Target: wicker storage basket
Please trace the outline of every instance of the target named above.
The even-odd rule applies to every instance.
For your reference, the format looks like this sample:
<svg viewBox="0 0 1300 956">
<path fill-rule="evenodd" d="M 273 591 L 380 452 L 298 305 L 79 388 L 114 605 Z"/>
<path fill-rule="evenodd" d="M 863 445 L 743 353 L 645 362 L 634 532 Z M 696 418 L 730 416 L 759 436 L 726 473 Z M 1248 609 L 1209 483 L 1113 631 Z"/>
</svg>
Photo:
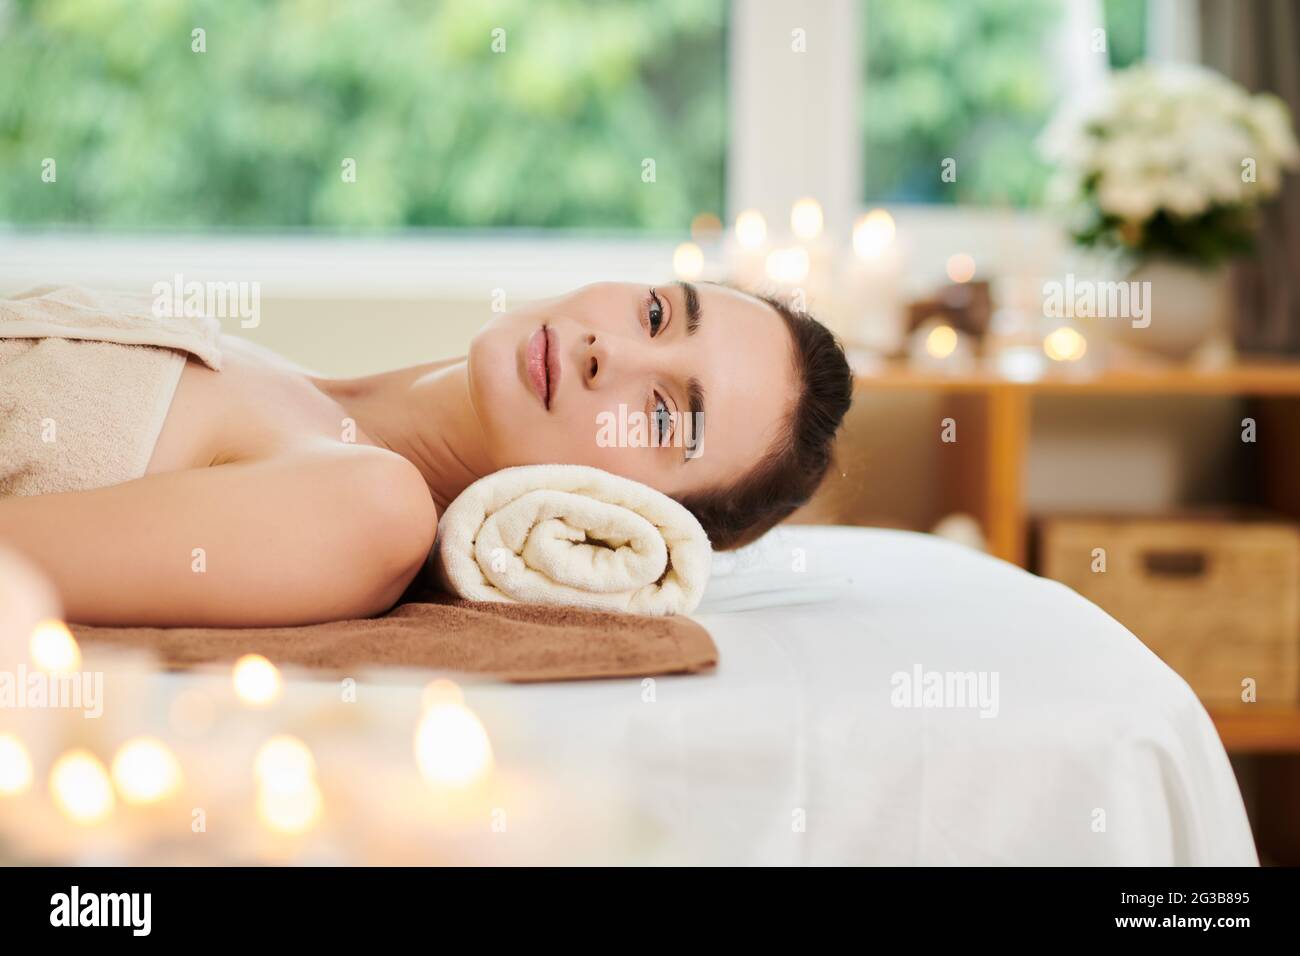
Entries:
<svg viewBox="0 0 1300 956">
<path fill-rule="evenodd" d="M 1300 699 L 1300 532 L 1295 525 L 1279 522 L 1225 520 L 1220 518 L 1122 519 L 1064 517 L 1045 519 L 1041 524 L 1040 565 L 1043 574 L 1068 585 L 1109 612 L 1187 680 L 1204 703 L 1240 705 L 1245 678 L 1255 678 L 1257 701 L 1262 704 L 1291 704 Z M 1103 557 L 1105 571 L 1095 570 Z"/>
</svg>

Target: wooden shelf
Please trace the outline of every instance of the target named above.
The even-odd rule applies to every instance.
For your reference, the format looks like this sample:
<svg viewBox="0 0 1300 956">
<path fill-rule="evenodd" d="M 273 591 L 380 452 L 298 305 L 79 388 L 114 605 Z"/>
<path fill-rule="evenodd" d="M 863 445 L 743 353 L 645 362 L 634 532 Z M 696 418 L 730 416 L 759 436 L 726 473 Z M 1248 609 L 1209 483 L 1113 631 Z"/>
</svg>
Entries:
<svg viewBox="0 0 1300 956">
<path fill-rule="evenodd" d="M 1226 750 L 1239 754 L 1271 754 L 1300 752 L 1300 708 L 1268 708 L 1243 705 L 1242 707 L 1226 709 L 1210 708 L 1210 713 Z"/>
<path fill-rule="evenodd" d="M 1147 364 L 1120 366 L 1089 376 L 1071 375 L 1067 369 L 1052 368 L 1044 378 L 1028 382 L 1013 381 L 985 369 L 952 375 L 912 369 L 904 362 L 874 360 L 850 349 L 856 392 L 931 392 L 944 396 L 945 414 L 962 423 L 963 441 L 944 446 L 947 510 L 971 513 L 980 522 L 992 554 L 1024 567 L 1027 561 L 1028 516 L 1024 504 L 1024 478 L 1033 400 L 1036 396 L 1058 394 L 1091 397 L 1111 395 L 1236 395 L 1273 405 L 1260 410 L 1282 429 L 1300 431 L 1300 416 L 1295 407 L 1300 398 L 1300 361 L 1245 360 L 1220 368 Z M 1300 519 L 1300 495 L 1289 486 L 1300 486 L 1292 477 L 1300 462 L 1280 461 L 1266 480 L 1270 487 L 1268 506 Z M 1298 443 L 1273 443 L 1285 450 Z"/>
<path fill-rule="evenodd" d="M 1013 381 L 984 368 L 953 375 L 913 369 L 903 362 L 874 360 L 850 348 L 857 395 L 893 392 L 928 392 L 941 396 L 941 415 L 955 418 L 961 439 L 941 448 L 943 513 L 964 512 L 978 519 L 991 554 L 1026 568 L 1030 520 L 1025 503 L 1025 473 L 1035 397 L 1047 395 L 1067 395 L 1080 397 L 1205 395 L 1238 396 L 1252 401 L 1250 413 L 1259 417 L 1260 428 L 1274 438 L 1260 452 L 1260 506 L 1300 519 L 1300 361 L 1244 360 L 1218 369 L 1145 363 L 1116 367 L 1088 376 L 1057 366 L 1037 381 Z M 1232 753 L 1300 755 L 1300 708 L 1270 708 L 1250 706 L 1210 710 L 1226 749 Z"/>
<path fill-rule="evenodd" d="M 1092 375 L 1077 375 L 1064 368 L 1052 368 L 1044 377 L 1031 381 L 1016 381 L 983 369 L 951 375 L 933 371 L 917 371 L 900 362 L 876 362 L 854 355 L 855 391 L 900 390 L 949 392 L 983 392 L 1003 390 L 1021 394 L 1176 394 L 1266 396 L 1300 396 L 1300 362 L 1269 360 L 1246 360 L 1221 368 L 1199 368 L 1184 366 L 1142 365 L 1114 368 Z"/>
</svg>

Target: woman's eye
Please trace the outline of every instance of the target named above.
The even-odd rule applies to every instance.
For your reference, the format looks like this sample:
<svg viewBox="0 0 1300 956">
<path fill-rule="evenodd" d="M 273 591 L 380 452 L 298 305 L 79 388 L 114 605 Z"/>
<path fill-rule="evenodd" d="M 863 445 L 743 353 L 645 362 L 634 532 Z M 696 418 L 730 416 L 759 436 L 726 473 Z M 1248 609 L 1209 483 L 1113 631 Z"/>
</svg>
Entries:
<svg viewBox="0 0 1300 956">
<path fill-rule="evenodd" d="M 651 288 L 650 293 L 650 302 L 648 310 L 648 319 L 650 327 L 650 332 L 652 337 L 658 334 L 662 325 L 664 317 L 664 311 L 662 302 L 658 297 L 655 290 Z"/>
<path fill-rule="evenodd" d="M 670 411 L 666 404 L 657 394 L 653 413 L 654 423 L 659 435 L 659 442 L 661 446 L 666 443 L 670 429 L 672 416 Z"/>
</svg>

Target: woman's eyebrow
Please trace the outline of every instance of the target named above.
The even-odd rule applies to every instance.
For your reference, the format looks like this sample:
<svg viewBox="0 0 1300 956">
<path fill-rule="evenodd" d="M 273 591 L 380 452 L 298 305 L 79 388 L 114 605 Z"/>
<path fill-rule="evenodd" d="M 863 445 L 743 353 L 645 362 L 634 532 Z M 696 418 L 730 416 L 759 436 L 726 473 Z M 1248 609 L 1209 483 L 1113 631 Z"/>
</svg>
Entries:
<svg viewBox="0 0 1300 956">
<path fill-rule="evenodd" d="M 687 314 L 686 335 L 693 335 L 698 329 L 701 319 L 701 308 L 697 289 L 692 283 L 685 281 L 679 281 L 678 285 L 682 290 Z"/>
<path fill-rule="evenodd" d="M 683 463 L 688 463 L 700 454 L 702 447 L 702 440 L 704 429 L 704 389 L 698 378 L 692 377 L 687 380 L 687 402 L 690 415 L 690 419 Z M 677 284 L 681 289 L 686 311 L 686 336 L 692 336 L 698 330 L 701 319 L 701 309 L 698 291 L 692 283 L 680 280 Z"/>
</svg>

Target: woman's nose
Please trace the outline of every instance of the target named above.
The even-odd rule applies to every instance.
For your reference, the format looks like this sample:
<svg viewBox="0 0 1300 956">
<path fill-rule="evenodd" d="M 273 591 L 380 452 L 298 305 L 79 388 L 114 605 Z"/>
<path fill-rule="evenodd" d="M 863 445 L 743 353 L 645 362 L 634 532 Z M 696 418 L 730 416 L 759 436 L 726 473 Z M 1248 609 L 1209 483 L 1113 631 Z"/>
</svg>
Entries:
<svg viewBox="0 0 1300 956">
<path fill-rule="evenodd" d="M 618 382 L 638 379 L 654 373 L 654 357 L 648 354 L 643 345 L 633 337 L 607 332 L 588 332 L 583 332 L 581 340 L 584 346 L 581 356 L 583 380 L 588 388 L 608 388 Z"/>
<path fill-rule="evenodd" d="M 611 365 L 608 344 L 605 338 L 587 332 L 583 337 L 585 346 L 582 358 L 582 369 L 583 379 L 588 388 L 599 388 L 609 376 Z"/>
</svg>

